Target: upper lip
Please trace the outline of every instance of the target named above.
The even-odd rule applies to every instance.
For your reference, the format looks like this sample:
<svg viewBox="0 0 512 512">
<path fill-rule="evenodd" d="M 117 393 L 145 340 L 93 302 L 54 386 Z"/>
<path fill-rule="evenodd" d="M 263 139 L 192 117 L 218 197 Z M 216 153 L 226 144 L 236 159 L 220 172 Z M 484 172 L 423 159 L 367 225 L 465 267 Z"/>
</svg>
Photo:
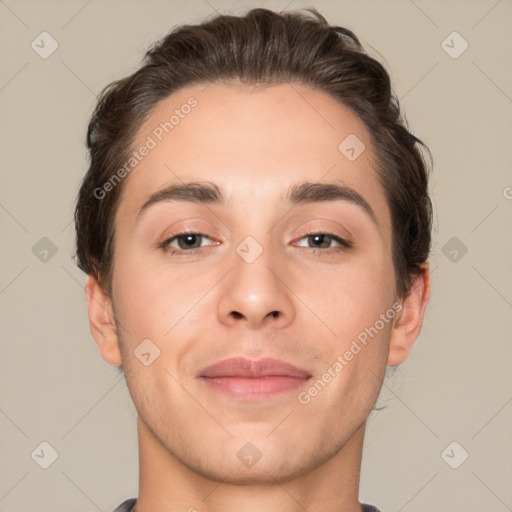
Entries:
<svg viewBox="0 0 512 512">
<path fill-rule="evenodd" d="M 243 357 L 235 357 L 226 359 L 207 367 L 200 372 L 199 377 L 215 378 L 222 377 L 230 377 L 257 378 L 273 376 L 283 376 L 299 378 L 308 378 L 312 376 L 307 370 L 299 368 L 282 360 L 271 358 L 265 358 L 257 360 L 253 360 Z"/>
</svg>

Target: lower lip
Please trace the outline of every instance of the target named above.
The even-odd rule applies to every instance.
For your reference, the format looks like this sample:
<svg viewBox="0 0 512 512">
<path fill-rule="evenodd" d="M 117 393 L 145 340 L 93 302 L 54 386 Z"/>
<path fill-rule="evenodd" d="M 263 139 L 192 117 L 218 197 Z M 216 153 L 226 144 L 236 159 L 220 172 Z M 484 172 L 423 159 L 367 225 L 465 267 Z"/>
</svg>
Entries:
<svg viewBox="0 0 512 512">
<path fill-rule="evenodd" d="M 230 377 L 202 377 L 202 380 L 211 388 L 215 390 L 237 398 L 251 398 L 256 399 L 263 398 L 296 389 L 306 383 L 310 378 L 304 378 L 285 376 L 269 376 L 258 378 Z"/>
</svg>

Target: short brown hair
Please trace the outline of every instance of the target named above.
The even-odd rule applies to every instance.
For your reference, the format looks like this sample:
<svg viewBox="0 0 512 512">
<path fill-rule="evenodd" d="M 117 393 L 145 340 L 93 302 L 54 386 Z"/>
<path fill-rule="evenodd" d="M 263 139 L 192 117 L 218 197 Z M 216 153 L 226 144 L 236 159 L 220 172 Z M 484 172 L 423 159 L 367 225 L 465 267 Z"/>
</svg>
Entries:
<svg viewBox="0 0 512 512">
<path fill-rule="evenodd" d="M 421 271 L 420 264 L 427 260 L 431 243 L 432 207 L 428 191 L 428 171 L 420 146 L 429 151 L 420 140 L 410 133 L 400 112 L 399 103 L 391 88 L 389 75 L 382 65 L 366 53 L 356 36 L 350 30 L 337 26 L 330 26 L 325 18 L 314 8 L 293 12 L 278 13 L 257 7 L 243 16 L 219 15 L 201 24 L 179 26 L 148 50 L 141 68 L 129 76 L 110 84 L 102 91 L 88 128 L 89 167 L 79 191 L 75 213 L 77 265 L 86 273 L 96 275 L 106 292 L 111 293 L 112 266 L 115 234 L 114 219 L 123 183 L 115 187 L 99 201 L 94 192 L 112 177 L 125 161 L 138 130 L 157 103 L 181 88 L 197 83 L 238 81 L 247 84 L 276 84 L 299 82 L 328 94 L 353 111 L 364 123 L 371 137 L 375 153 L 378 177 L 387 197 L 392 219 L 392 252 L 398 295 L 404 296 L 411 287 L 411 276 Z"/>
</svg>

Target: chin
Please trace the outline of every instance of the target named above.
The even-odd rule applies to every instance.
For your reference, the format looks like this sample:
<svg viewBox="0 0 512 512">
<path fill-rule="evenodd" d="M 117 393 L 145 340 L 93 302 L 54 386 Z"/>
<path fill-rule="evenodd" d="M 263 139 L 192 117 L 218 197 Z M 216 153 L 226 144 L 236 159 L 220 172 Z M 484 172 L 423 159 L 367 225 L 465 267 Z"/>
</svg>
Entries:
<svg viewBox="0 0 512 512">
<path fill-rule="evenodd" d="M 293 468 L 291 467 L 283 468 L 282 464 L 273 464 L 268 461 L 265 463 L 261 460 L 256 463 L 253 467 L 240 467 L 243 465 L 237 460 L 230 464 L 225 464 L 221 467 L 217 466 L 213 463 L 205 465 L 204 459 L 198 467 L 193 467 L 189 468 L 193 471 L 207 478 L 220 483 L 236 485 L 266 485 L 287 482 L 299 476 L 304 472 L 306 472 L 306 468 Z"/>
<path fill-rule="evenodd" d="M 214 481 L 236 485 L 264 485 L 287 482 L 307 473 L 311 468 L 320 464 L 322 458 L 319 449 L 313 453 L 300 453 L 292 447 L 284 446 L 280 449 L 263 440 L 241 443 L 237 438 L 235 450 L 230 446 L 221 446 L 221 453 L 194 453 L 194 460 L 181 458 L 181 462 L 194 472 Z M 256 446 L 261 446 L 261 452 Z"/>
</svg>

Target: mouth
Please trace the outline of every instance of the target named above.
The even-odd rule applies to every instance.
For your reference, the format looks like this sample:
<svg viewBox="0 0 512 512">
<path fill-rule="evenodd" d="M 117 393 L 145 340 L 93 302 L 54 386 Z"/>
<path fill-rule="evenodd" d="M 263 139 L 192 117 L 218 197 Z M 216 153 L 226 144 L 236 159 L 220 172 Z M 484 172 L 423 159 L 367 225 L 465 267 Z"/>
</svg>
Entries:
<svg viewBox="0 0 512 512">
<path fill-rule="evenodd" d="M 284 361 L 271 358 L 265 358 L 258 360 L 253 360 L 242 357 L 238 357 L 224 360 L 208 367 L 199 373 L 198 378 L 202 381 L 211 389 L 216 392 L 222 393 L 236 399 L 264 399 L 280 393 L 293 390 L 305 384 L 312 376 L 309 372 Z"/>
</svg>

